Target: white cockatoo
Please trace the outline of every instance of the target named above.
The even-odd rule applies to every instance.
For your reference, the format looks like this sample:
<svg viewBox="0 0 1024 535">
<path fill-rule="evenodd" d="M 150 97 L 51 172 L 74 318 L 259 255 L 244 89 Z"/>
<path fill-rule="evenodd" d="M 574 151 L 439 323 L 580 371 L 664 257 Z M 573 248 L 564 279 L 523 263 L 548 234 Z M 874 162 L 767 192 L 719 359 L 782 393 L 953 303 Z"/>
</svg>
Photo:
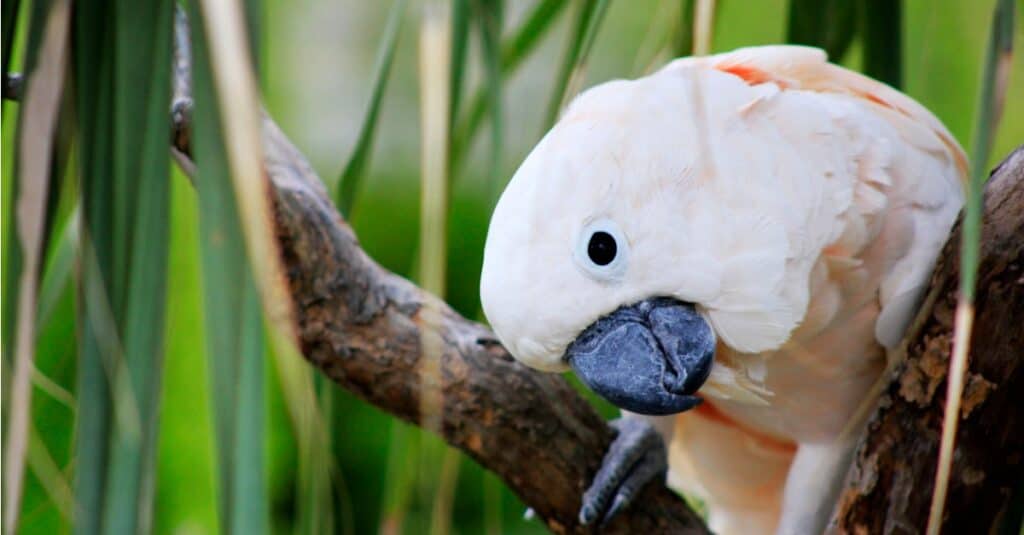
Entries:
<svg viewBox="0 0 1024 535">
<path fill-rule="evenodd" d="M 667 469 L 669 484 L 706 501 L 711 529 L 721 534 L 820 533 L 829 517 L 855 438 L 843 431 L 881 373 L 911 319 L 937 256 L 962 205 L 966 165 L 962 149 L 938 119 L 918 103 L 886 85 L 827 62 L 822 50 L 797 46 L 763 46 L 711 56 L 679 59 L 643 79 L 605 82 L 579 95 L 515 173 L 494 210 L 486 241 L 481 286 L 482 307 L 499 338 L 517 360 L 542 371 L 572 370 L 592 389 L 625 411 L 613 424 L 620 432 L 582 503 L 581 522 L 599 522 L 622 509 L 641 485 Z"/>
</svg>

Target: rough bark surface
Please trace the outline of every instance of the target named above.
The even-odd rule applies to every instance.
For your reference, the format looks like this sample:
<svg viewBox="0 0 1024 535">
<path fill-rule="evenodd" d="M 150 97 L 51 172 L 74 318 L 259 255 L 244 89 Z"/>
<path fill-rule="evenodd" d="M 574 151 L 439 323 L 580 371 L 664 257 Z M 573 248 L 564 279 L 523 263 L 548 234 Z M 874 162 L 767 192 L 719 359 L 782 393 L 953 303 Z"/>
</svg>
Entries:
<svg viewBox="0 0 1024 535">
<path fill-rule="evenodd" d="M 1014 491 L 1024 480 L 1024 250 L 1024 147 L 1016 149 L 994 172 L 986 191 L 976 310 L 967 375 L 942 533 L 996 533 Z M 958 293 L 960 232 L 958 228 L 947 244 L 932 278 L 930 291 L 937 298 L 908 349 L 906 362 L 898 369 L 867 425 L 837 507 L 833 530 L 858 534 L 921 533 L 926 525 L 936 469 L 950 356 L 953 344 L 953 325 Z"/>
</svg>

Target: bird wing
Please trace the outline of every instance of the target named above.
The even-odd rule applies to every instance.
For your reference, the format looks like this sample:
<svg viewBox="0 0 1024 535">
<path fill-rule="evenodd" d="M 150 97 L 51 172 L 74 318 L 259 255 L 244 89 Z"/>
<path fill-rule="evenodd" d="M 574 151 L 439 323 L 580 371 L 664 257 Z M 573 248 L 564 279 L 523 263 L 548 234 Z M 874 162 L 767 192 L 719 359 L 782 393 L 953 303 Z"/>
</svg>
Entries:
<svg viewBox="0 0 1024 535">
<path fill-rule="evenodd" d="M 668 64 L 663 71 L 697 67 L 732 74 L 753 87 L 770 84 L 772 91 L 763 91 L 749 106 L 766 107 L 781 115 L 786 107 L 770 102 L 780 94 L 815 93 L 836 104 L 830 128 L 857 142 L 846 149 L 851 165 L 849 204 L 828 221 L 838 229 L 839 238 L 808 254 L 816 257 L 809 271 L 810 291 L 806 315 L 790 339 L 799 339 L 802 351 L 813 340 L 836 340 L 835 330 L 850 329 L 846 321 L 855 315 L 864 322 L 864 307 L 878 308 L 866 321 L 876 343 L 889 350 L 899 343 L 916 309 L 930 272 L 963 202 L 963 190 L 967 177 L 966 155 L 951 133 L 932 113 L 911 98 L 878 81 L 829 63 L 823 50 L 808 47 L 783 45 L 746 48 L 713 56 L 684 58 Z M 711 381 L 727 399 L 756 401 L 767 397 L 756 377 L 765 377 L 763 360 L 734 358 L 721 374 L 734 376 L 727 381 Z M 800 133 L 801 150 L 816 150 L 817 132 Z M 865 349 L 870 340 L 859 340 L 857 351 L 873 357 L 879 352 Z M 808 114 L 785 116 L 789 122 L 811 121 Z M 824 365 L 841 370 L 840 362 L 828 362 Z M 856 362 L 857 355 L 848 355 L 844 362 Z M 748 360 L 757 370 L 746 370 Z M 792 131 L 801 127 L 786 125 Z M 822 128 L 820 120 L 813 128 Z"/>
</svg>

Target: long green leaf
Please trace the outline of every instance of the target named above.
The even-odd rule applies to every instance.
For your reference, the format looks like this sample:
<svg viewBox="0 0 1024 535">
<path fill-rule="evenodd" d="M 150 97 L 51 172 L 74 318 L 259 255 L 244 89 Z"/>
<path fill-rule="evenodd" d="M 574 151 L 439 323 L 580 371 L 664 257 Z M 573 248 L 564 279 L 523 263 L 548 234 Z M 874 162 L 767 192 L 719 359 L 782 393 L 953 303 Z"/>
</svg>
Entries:
<svg viewBox="0 0 1024 535">
<path fill-rule="evenodd" d="M 502 54 L 500 43 L 502 29 L 503 9 L 502 0 L 476 0 L 478 17 L 480 24 L 480 36 L 485 75 L 485 87 L 487 91 L 487 107 L 490 111 L 490 126 L 491 132 L 488 183 L 488 202 L 494 202 L 500 189 L 501 170 L 503 146 L 502 69 Z"/>
<path fill-rule="evenodd" d="M 937 535 L 941 528 L 958 424 L 974 315 L 974 304 L 980 255 L 984 186 L 988 178 L 988 161 L 1004 105 L 1011 67 L 1015 12 L 1013 0 L 998 0 L 992 18 L 972 142 L 966 202 L 962 226 L 959 299 L 955 316 L 953 353 L 951 357 L 943 419 L 943 424 L 934 490 L 930 507 L 927 531 L 928 535 Z"/>
<path fill-rule="evenodd" d="M 863 70 L 865 74 L 896 88 L 901 88 L 903 84 L 902 67 L 902 20 L 903 4 L 902 0 L 863 0 L 859 8 L 862 28 Z"/>
<path fill-rule="evenodd" d="M 98 0 L 81 4 L 75 12 L 75 56 L 76 101 L 81 135 L 82 217 L 81 338 L 79 368 L 77 466 L 75 487 L 76 531 L 81 533 L 150 531 L 151 523 L 162 364 L 163 334 L 169 230 L 167 124 L 167 104 L 169 100 L 171 0 L 139 4 L 128 0 L 108 2 Z"/>
<path fill-rule="evenodd" d="M 694 40 L 694 22 L 695 0 L 681 0 L 681 5 L 675 33 L 672 40 L 673 50 L 674 57 L 679 57 L 688 56 L 693 54 Z"/>
<path fill-rule="evenodd" d="M 380 106 L 386 89 L 400 31 L 402 18 L 408 0 L 396 0 L 391 8 L 380 49 L 377 56 L 374 81 L 371 91 L 371 99 L 358 136 L 354 150 L 339 179 L 335 194 L 335 203 L 341 213 L 350 217 L 354 199 L 369 162 L 379 116 Z"/>
<path fill-rule="evenodd" d="M 101 533 L 106 474 L 111 405 L 108 382 L 103 360 L 103 333 L 111 333 L 116 338 L 116 331 L 97 314 L 89 313 L 87 293 L 99 294 L 105 300 L 111 275 L 109 268 L 113 256 L 111 211 L 109 205 L 112 194 L 112 127 L 109 119 L 113 106 L 111 85 L 113 33 L 112 24 L 104 12 L 102 2 L 80 3 L 74 17 L 74 65 L 77 116 L 81 141 L 79 145 L 83 227 L 80 239 L 79 327 L 81 334 L 79 350 L 77 398 L 78 404 L 75 457 L 76 465 L 73 488 L 75 501 L 75 532 L 81 534 Z"/>
<path fill-rule="evenodd" d="M 35 361 L 36 311 L 46 223 L 48 191 L 56 180 L 51 175 L 50 163 L 65 71 L 66 47 L 69 31 L 69 5 L 65 2 L 39 2 L 35 7 L 29 41 L 31 52 L 26 63 L 27 80 L 24 100 L 19 120 L 16 166 L 17 185 L 16 204 L 17 213 L 13 227 L 20 248 L 16 292 L 17 316 L 15 338 L 15 358 L 9 405 L 10 417 L 5 434 L 3 488 L 4 493 L 3 532 L 7 534 L 16 532 L 20 509 L 25 462 L 31 430 L 31 376 Z"/>
<path fill-rule="evenodd" d="M 563 9 L 570 3 L 563 0 L 540 0 L 529 13 L 522 24 L 510 37 L 503 41 L 501 48 L 501 69 L 503 80 L 511 76 L 522 63 L 533 51 L 540 42 L 542 37 L 553 27 Z M 459 115 L 463 118 L 458 121 L 452 131 L 451 148 L 450 175 L 456 176 L 464 160 L 469 147 L 486 115 L 491 101 L 489 88 L 485 87 L 476 91 L 470 101 L 467 112 Z"/>
<path fill-rule="evenodd" d="M 837 62 L 841 60 L 853 39 L 856 19 L 855 2 L 848 0 L 791 0 L 788 17 L 787 42 L 818 47 L 824 49 L 831 60 Z M 881 0 L 888 3 L 897 3 L 893 0 Z"/>
<path fill-rule="evenodd" d="M 104 530 L 118 533 L 151 531 L 155 464 L 162 371 L 163 340 L 169 236 L 169 178 L 170 160 L 167 145 L 168 104 L 170 99 L 172 0 L 145 2 L 119 0 L 114 4 L 113 79 L 114 104 L 113 127 L 114 251 L 113 307 L 122 343 L 121 362 L 113 367 L 115 416 L 112 429 L 104 515 Z M 121 405 L 136 403 L 134 411 L 122 411 Z"/>
<path fill-rule="evenodd" d="M 265 369 L 262 325 L 256 284 L 249 264 L 226 149 L 225 134 L 214 83 L 207 36 L 197 21 L 192 32 L 194 120 L 193 155 L 196 165 L 196 182 L 199 195 L 203 286 L 203 303 L 217 444 L 220 523 L 222 533 L 264 533 L 269 529 L 263 458 L 264 384 Z M 199 22 L 198 9 L 193 6 L 195 19 Z"/>
<path fill-rule="evenodd" d="M 585 0 L 580 6 L 570 32 L 570 39 L 560 68 L 555 79 L 555 83 L 544 118 L 542 130 L 546 132 L 554 124 L 567 97 L 567 93 L 572 79 L 582 75 L 582 68 L 600 27 L 609 4 L 609 0 Z"/>
<path fill-rule="evenodd" d="M 2 61 L 2 69 L 1 74 L 6 75 L 9 71 L 11 58 L 13 51 L 15 32 L 21 0 L 8 0 L 2 4 L 2 30 L 2 52 L 3 56 Z"/>
<path fill-rule="evenodd" d="M 449 114 L 448 131 L 452 130 L 461 99 L 468 47 L 468 41 L 471 18 L 471 6 L 475 16 L 477 0 L 451 0 L 452 15 L 449 64 Z"/>
</svg>

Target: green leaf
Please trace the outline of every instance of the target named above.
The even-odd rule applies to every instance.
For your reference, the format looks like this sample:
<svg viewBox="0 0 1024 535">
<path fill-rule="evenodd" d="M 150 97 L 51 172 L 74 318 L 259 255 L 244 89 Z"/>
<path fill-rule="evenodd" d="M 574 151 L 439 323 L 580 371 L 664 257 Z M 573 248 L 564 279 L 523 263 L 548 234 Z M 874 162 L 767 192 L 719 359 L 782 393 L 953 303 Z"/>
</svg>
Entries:
<svg viewBox="0 0 1024 535">
<path fill-rule="evenodd" d="M 144 3 L 120 0 L 86 2 L 75 11 L 75 53 L 76 105 L 79 119 L 82 210 L 81 343 L 79 369 L 79 417 L 75 492 L 78 533 L 150 531 L 162 376 L 163 326 L 169 234 L 169 157 L 167 146 L 172 0 Z"/>
<path fill-rule="evenodd" d="M 503 9 L 502 0 L 475 0 L 477 15 L 479 22 L 481 46 L 485 75 L 485 86 L 487 93 L 487 107 L 490 111 L 490 124 L 491 132 L 488 179 L 488 203 L 494 203 L 501 190 L 501 170 L 503 146 L 502 71 L 502 54 L 500 43 L 502 29 Z"/>
<path fill-rule="evenodd" d="M 680 0 L 681 6 L 680 8 L 678 24 L 672 40 L 673 51 L 674 57 L 681 57 L 688 56 L 693 54 L 694 40 L 694 26 L 695 0 Z"/>
<path fill-rule="evenodd" d="M 855 24 L 855 2 L 848 0 L 791 0 L 788 19 L 787 42 L 818 47 L 824 49 L 832 61 L 837 62 L 841 60 L 853 39 Z"/>
<path fill-rule="evenodd" d="M 367 168 L 372 150 L 381 104 L 386 88 L 400 31 L 402 19 L 408 0 L 395 0 L 391 8 L 380 49 L 377 56 L 374 81 L 371 92 L 370 102 L 360 130 L 354 150 L 339 179 L 335 194 L 335 202 L 340 212 L 346 216 L 350 216 L 354 199 Z"/>
<path fill-rule="evenodd" d="M 1014 0 L 998 0 L 993 14 L 971 149 L 966 204 L 962 223 L 959 297 L 954 320 L 954 342 L 950 363 L 937 470 L 926 531 L 930 535 L 937 535 L 941 529 L 958 425 L 974 316 L 974 302 L 980 257 L 981 227 L 983 208 L 983 189 L 988 177 L 988 160 L 1004 105 L 1011 66 L 1014 23 Z"/>
<path fill-rule="evenodd" d="M 18 17 L 21 0 L 8 0 L 2 4 L 2 32 L 2 74 L 6 75 L 9 71 L 14 42 L 16 25 L 18 21 Z"/>
<path fill-rule="evenodd" d="M 78 403 L 75 455 L 76 462 L 73 486 L 76 518 L 75 533 L 86 534 L 101 533 L 106 476 L 111 403 L 103 347 L 104 333 L 118 336 L 113 321 L 89 312 L 90 296 L 97 294 L 104 298 L 109 284 L 113 250 L 112 235 L 112 142 L 113 128 L 111 123 L 112 93 L 111 81 L 113 36 L 112 23 L 104 11 L 105 2 L 83 2 L 75 12 L 73 56 L 78 127 L 80 133 L 79 160 L 83 228 L 81 238 L 79 329 L 81 333 L 79 352 L 77 397 Z"/>
<path fill-rule="evenodd" d="M 193 67 L 193 147 L 200 212 L 200 247 L 203 283 L 203 304 L 216 435 L 220 521 L 222 533 L 265 533 L 268 529 L 267 492 L 265 487 L 263 441 L 265 359 L 259 297 L 248 257 L 225 144 L 225 133 L 211 65 L 208 39 L 196 6 L 192 6 L 195 23 L 192 33 Z"/>
<path fill-rule="evenodd" d="M 571 80 L 575 77 L 582 76 L 582 69 L 585 64 L 589 51 L 595 39 L 609 4 L 609 0 L 585 0 L 580 6 L 570 32 L 570 39 L 560 69 L 556 75 L 555 82 L 544 119 L 543 128 L 545 132 L 554 124 L 566 99 Z"/>
<path fill-rule="evenodd" d="M 561 12 L 570 3 L 563 0 L 540 0 L 526 16 L 521 26 L 501 44 L 501 73 L 504 80 L 511 76 L 522 63 L 533 51 L 540 42 L 542 37 L 553 27 Z M 488 111 L 491 100 L 489 88 L 484 87 L 475 92 L 468 106 L 468 112 L 461 114 L 462 120 L 458 121 L 451 134 L 451 146 L 450 173 L 452 177 L 456 176 L 479 127 Z"/>
<path fill-rule="evenodd" d="M 980 234 L 981 224 L 983 187 L 989 177 L 988 168 L 989 158 L 1004 106 L 1011 67 L 1015 11 L 1013 0 L 998 0 L 991 24 L 989 44 L 987 48 L 970 155 L 970 174 L 963 226 L 961 257 L 961 294 L 963 299 L 973 303 L 975 290 L 981 238 Z"/>
<path fill-rule="evenodd" d="M 35 4 L 29 34 L 29 52 L 27 56 L 25 90 L 19 116 L 15 173 L 17 179 L 13 186 L 16 202 L 13 223 L 8 227 L 18 240 L 10 242 L 7 281 L 13 291 L 5 303 L 6 312 L 16 311 L 16 316 L 7 318 L 4 325 L 7 335 L 13 334 L 14 346 L 13 374 L 8 380 L 10 386 L 5 400 L 4 465 L 3 491 L 4 495 L 3 528 L 5 533 L 15 533 L 18 524 L 24 480 L 24 468 L 31 435 L 31 377 L 34 369 L 37 329 L 36 316 L 39 280 L 44 258 L 46 223 L 53 218 L 49 212 L 48 193 L 60 180 L 52 175 L 51 161 L 65 75 L 70 8 L 67 4 L 42 1 Z"/>
<path fill-rule="evenodd" d="M 863 51 L 863 73 L 898 89 L 903 86 L 902 65 L 902 19 L 903 5 L 902 0 L 862 0 L 860 11 Z"/>
<path fill-rule="evenodd" d="M 452 0 L 451 46 L 450 59 L 449 102 L 449 121 L 448 126 L 449 132 L 453 126 L 461 98 L 467 51 L 468 38 L 470 26 L 470 0 Z M 476 0 L 472 0 L 474 15 L 476 15 Z"/>
</svg>

